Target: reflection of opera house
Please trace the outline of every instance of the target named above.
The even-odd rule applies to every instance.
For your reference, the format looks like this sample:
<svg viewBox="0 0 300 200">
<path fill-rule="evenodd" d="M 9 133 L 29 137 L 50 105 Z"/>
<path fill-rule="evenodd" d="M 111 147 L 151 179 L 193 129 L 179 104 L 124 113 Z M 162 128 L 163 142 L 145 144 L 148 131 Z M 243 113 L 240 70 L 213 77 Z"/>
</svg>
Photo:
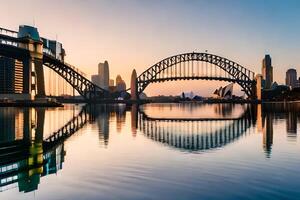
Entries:
<svg viewBox="0 0 300 200">
<path fill-rule="evenodd" d="M 230 84 L 224 87 L 220 87 L 220 88 L 215 90 L 213 94 L 213 97 L 216 98 L 226 99 L 230 99 L 232 98 L 233 90 L 233 83 Z"/>
</svg>

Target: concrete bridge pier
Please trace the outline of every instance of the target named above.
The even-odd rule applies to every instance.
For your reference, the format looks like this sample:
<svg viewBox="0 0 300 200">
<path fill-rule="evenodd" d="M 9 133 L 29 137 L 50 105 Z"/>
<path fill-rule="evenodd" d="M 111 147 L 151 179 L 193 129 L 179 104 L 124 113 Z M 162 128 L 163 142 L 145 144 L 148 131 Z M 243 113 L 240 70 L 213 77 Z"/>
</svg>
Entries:
<svg viewBox="0 0 300 200">
<path fill-rule="evenodd" d="M 39 59 L 30 57 L 26 59 L 25 59 L 22 61 L 23 65 L 23 94 L 27 94 L 31 95 L 33 90 L 37 91 L 36 92 L 36 96 L 39 97 L 44 97 L 46 96 L 45 91 L 44 74 L 43 67 L 43 63 L 41 59 Z M 32 81 L 33 74 L 34 74 L 36 83 L 33 83 Z"/>
<path fill-rule="evenodd" d="M 43 43 L 36 28 L 27 26 L 19 26 L 18 38 L 22 40 L 18 45 L 21 48 L 29 50 L 29 56 L 23 60 L 23 93 L 32 95 L 32 90 L 36 90 L 36 97 L 45 97 L 45 85 L 44 81 L 43 60 Z M 34 85 L 32 82 L 32 71 L 36 78 Z"/>
<path fill-rule="evenodd" d="M 45 91 L 44 73 L 43 68 L 43 61 L 40 59 L 35 59 L 34 62 L 34 67 L 36 68 L 34 68 L 36 76 L 36 84 L 35 82 L 37 91 L 36 93 L 36 97 L 44 97 L 46 96 Z"/>
<path fill-rule="evenodd" d="M 256 82 L 256 88 L 255 86 L 256 91 L 255 92 L 257 101 L 258 100 L 262 100 L 262 91 L 261 93 L 262 89 L 262 84 L 261 86 L 262 82 L 262 76 L 261 74 L 257 74 L 255 78 Z"/>
<path fill-rule="evenodd" d="M 136 101 L 139 99 L 138 95 L 137 86 L 138 88 L 137 83 L 137 74 L 135 68 L 132 72 L 131 79 L 131 100 Z"/>
<path fill-rule="evenodd" d="M 136 137 L 138 125 L 138 106 L 137 104 L 133 104 L 131 108 L 131 128 L 132 134 L 135 138 Z"/>
</svg>

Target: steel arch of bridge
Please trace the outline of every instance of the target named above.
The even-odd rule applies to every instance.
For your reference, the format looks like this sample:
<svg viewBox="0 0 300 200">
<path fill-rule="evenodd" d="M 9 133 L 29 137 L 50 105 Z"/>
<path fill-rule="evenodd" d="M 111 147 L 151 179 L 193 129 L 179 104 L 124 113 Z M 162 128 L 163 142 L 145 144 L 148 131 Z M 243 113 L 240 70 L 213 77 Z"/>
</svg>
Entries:
<svg viewBox="0 0 300 200">
<path fill-rule="evenodd" d="M 205 53 L 199 53 L 194 52 L 190 53 L 186 53 L 173 56 L 167 58 L 162 60 L 149 68 L 137 77 L 137 91 L 138 95 L 141 94 L 150 83 L 179 80 L 212 80 L 227 81 L 236 83 L 240 85 L 242 89 L 248 97 L 254 97 L 253 88 L 256 82 L 255 83 L 254 77 L 255 73 L 242 66 L 237 63 L 226 58 L 211 54 Z M 198 65 L 194 67 L 194 61 L 203 62 L 200 69 L 199 66 L 199 62 Z M 207 63 L 204 67 L 203 68 L 203 63 Z M 211 64 L 211 66 L 208 66 L 207 64 Z M 201 73 L 199 73 L 201 68 Z M 215 70 L 213 73 L 213 68 Z"/>
<path fill-rule="evenodd" d="M 54 71 L 68 82 L 78 93 L 86 99 L 92 100 L 95 99 L 103 98 L 107 96 L 108 96 L 108 91 L 105 90 L 92 83 L 92 82 L 82 75 L 76 71 L 73 67 L 66 63 L 56 59 L 53 57 L 44 53 L 43 56 L 43 64 Z"/>
<path fill-rule="evenodd" d="M 53 70 L 64 79 L 83 97 L 88 100 L 95 100 L 101 98 L 107 97 L 110 93 L 94 84 L 82 74 L 79 72 L 72 66 L 66 63 L 55 58 L 52 54 L 50 49 L 44 48 L 43 51 L 43 64 Z M 0 34 L 0 55 L 16 59 L 23 61 L 30 58 L 30 52 L 28 49 L 20 47 L 27 42 L 22 39 L 10 36 Z"/>
</svg>

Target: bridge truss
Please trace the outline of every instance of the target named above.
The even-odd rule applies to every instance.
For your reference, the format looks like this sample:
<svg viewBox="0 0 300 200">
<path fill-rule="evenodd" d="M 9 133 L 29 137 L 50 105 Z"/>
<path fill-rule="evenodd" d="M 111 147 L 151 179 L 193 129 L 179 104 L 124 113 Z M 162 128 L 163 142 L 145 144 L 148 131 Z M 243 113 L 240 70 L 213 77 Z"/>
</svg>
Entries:
<svg viewBox="0 0 300 200">
<path fill-rule="evenodd" d="M 232 82 L 236 83 L 240 85 L 242 89 L 248 97 L 253 97 L 254 94 L 253 89 L 256 83 L 254 79 L 255 73 L 242 66 L 237 63 L 222 57 L 216 55 L 205 53 L 199 53 L 193 52 L 191 53 L 186 53 L 173 56 L 167 58 L 157 63 L 146 70 L 141 75 L 137 77 L 137 93 L 141 94 L 150 83 L 169 81 L 180 80 L 215 80 Z"/>
</svg>

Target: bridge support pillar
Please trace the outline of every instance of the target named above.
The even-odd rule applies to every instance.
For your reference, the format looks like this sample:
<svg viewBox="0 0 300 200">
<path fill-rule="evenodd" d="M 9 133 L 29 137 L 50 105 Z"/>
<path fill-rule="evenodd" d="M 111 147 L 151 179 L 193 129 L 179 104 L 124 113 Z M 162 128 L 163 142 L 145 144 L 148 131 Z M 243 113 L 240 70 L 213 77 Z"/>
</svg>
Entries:
<svg viewBox="0 0 300 200">
<path fill-rule="evenodd" d="M 42 143 L 43 141 L 44 130 L 45 116 L 45 108 L 37 108 L 36 111 L 36 129 L 35 142 L 37 142 Z"/>
<path fill-rule="evenodd" d="M 28 49 L 30 53 L 29 57 L 24 60 L 23 63 L 23 93 L 32 94 L 32 89 L 36 89 L 32 87 L 32 76 L 31 74 L 33 69 L 36 75 L 36 83 L 37 89 L 36 93 L 38 97 L 45 97 L 45 86 L 44 82 L 43 61 L 43 43 L 39 37 L 38 35 L 38 38 L 35 38 L 27 37 L 22 40 L 24 40 L 22 44 L 20 44 L 20 48 Z M 28 31 L 26 28 L 25 32 Z"/>
<path fill-rule="evenodd" d="M 131 108 L 131 128 L 132 134 L 135 138 L 136 137 L 138 125 L 138 106 L 137 104 L 133 104 Z"/>
<path fill-rule="evenodd" d="M 131 79 L 131 100 L 135 101 L 138 100 L 139 96 L 138 98 L 137 83 L 137 74 L 135 68 L 132 72 Z"/>
<path fill-rule="evenodd" d="M 255 78 L 256 80 L 256 88 L 255 86 L 256 90 L 255 92 L 257 100 L 262 100 L 262 94 L 261 89 L 262 91 L 262 84 L 261 86 L 262 80 L 262 76 L 261 74 L 257 74 Z"/>
<path fill-rule="evenodd" d="M 32 139 L 32 128 L 31 113 L 29 108 L 24 108 L 23 113 L 24 117 L 23 118 L 23 124 L 24 122 L 23 129 L 23 140 L 27 142 L 30 142 Z"/>
<path fill-rule="evenodd" d="M 43 68 L 43 64 L 42 60 L 38 59 L 35 59 L 34 64 L 35 68 L 36 78 L 37 91 L 36 96 L 39 97 L 44 97 L 46 96 L 45 91 L 44 74 Z"/>
</svg>

